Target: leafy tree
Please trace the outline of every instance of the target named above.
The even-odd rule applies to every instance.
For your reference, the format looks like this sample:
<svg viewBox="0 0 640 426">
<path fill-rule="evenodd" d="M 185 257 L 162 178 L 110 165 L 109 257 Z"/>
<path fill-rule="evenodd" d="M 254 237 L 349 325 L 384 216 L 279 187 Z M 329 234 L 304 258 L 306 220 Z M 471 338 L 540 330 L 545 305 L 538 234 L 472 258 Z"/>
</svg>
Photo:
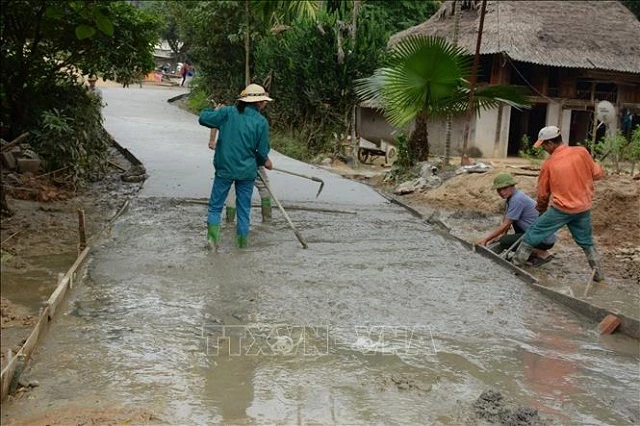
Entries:
<svg viewBox="0 0 640 426">
<path fill-rule="evenodd" d="M 160 37 L 162 40 L 166 40 L 173 53 L 180 61 L 184 61 L 189 48 L 189 44 L 184 42 L 180 34 L 179 17 L 184 7 L 189 7 L 190 3 L 188 3 L 172 0 L 170 1 L 149 1 L 141 2 L 141 8 L 147 12 L 155 16 L 159 22 L 161 30 Z"/>
<path fill-rule="evenodd" d="M 42 111 L 51 109 L 55 100 L 51 92 L 56 86 L 73 84 L 79 75 L 93 73 L 124 83 L 131 81 L 135 76 L 153 69 L 153 46 L 157 38 L 156 21 L 125 2 L 97 1 L 90 2 L 25 0 L 4 2 L 2 9 L 1 31 L 3 70 L 1 77 L 2 115 L 3 126 L 10 127 L 9 134 L 15 135 L 37 124 Z"/>
<path fill-rule="evenodd" d="M 633 177 L 635 170 L 635 166 L 636 162 L 640 162 L 640 125 L 637 125 L 633 131 L 631 137 L 630 142 L 627 149 L 627 156 L 632 165 L 631 168 L 631 176 Z"/>
<path fill-rule="evenodd" d="M 361 17 L 363 20 L 374 19 L 379 22 L 384 32 L 388 36 L 408 28 L 419 24 L 430 18 L 439 8 L 439 1 L 429 0 L 418 1 L 412 0 L 366 0 L 363 4 L 361 12 Z"/>
<path fill-rule="evenodd" d="M 48 168 L 66 168 L 73 183 L 97 176 L 106 164 L 106 157 L 109 139 L 103 128 L 99 101 L 92 99 L 81 83 L 80 76 L 92 73 L 126 84 L 139 75 L 154 69 L 153 49 L 158 37 L 157 20 L 123 1 L 93 1 L 89 2 L 24 0 L 3 2 L 1 10 L 0 33 L 3 71 L 0 77 L 2 136 L 8 139 L 28 130 L 32 135 L 28 141 L 45 160 Z"/>
<path fill-rule="evenodd" d="M 267 111 L 274 129 L 284 131 L 298 133 L 312 152 L 324 148 L 324 143 L 332 132 L 342 133 L 348 127 L 351 116 L 351 108 L 357 101 L 353 88 L 353 81 L 370 74 L 381 61 L 387 40 L 373 21 L 361 22 L 355 45 L 349 37 L 343 37 L 342 41 L 344 50 L 351 53 L 344 56 L 342 63 L 338 62 L 336 48 L 339 31 L 348 32 L 348 27 L 339 28 L 337 15 L 320 12 L 315 23 L 310 21 L 297 22 L 288 30 L 264 38 L 256 47 L 256 75 L 271 76 L 270 94 L 277 99 Z"/>
<path fill-rule="evenodd" d="M 357 81 L 356 91 L 363 100 L 370 100 L 380 105 L 390 123 L 400 127 L 408 125 L 414 119 L 416 123 L 423 122 L 424 126 L 416 125 L 409 138 L 409 145 L 415 161 L 427 160 L 429 151 L 427 118 L 441 116 L 462 114 L 467 110 L 469 91 L 468 78 L 471 72 L 471 57 L 458 47 L 454 47 L 442 38 L 421 36 L 411 36 L 394 46 L 390 53 L 387 65 L 376 70 L 372 76 Z M 523 88 L 500 85 L 477 86 L 475 93 L 475 110 L 494 108 L 502 103 L 516 107 L 522 107 L 528 105 Z"/>
</svg>

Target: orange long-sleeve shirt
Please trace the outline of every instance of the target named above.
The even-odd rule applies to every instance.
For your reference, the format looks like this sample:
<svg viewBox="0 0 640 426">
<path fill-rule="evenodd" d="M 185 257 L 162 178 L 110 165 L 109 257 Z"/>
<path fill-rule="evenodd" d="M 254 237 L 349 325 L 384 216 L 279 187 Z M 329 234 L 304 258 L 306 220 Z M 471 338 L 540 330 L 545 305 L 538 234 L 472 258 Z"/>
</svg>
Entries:
<svg viewBox="0 0 640 426">
<path fill-rule="evenodd" d="M 546 210 L 550 199 L 555 208 L 566 213 L 575 214 L 589 210 L 592 205 L 594 190 L 593 181 L 603 178 L 604 172 L 600 165 L 594 162 L 588 151 L 583 147 L 572 147 L 561 145 L 556 148 L 548 159 L 543 163 L 537 185 L 537 209 L 541 212 Z"/>
</svg>

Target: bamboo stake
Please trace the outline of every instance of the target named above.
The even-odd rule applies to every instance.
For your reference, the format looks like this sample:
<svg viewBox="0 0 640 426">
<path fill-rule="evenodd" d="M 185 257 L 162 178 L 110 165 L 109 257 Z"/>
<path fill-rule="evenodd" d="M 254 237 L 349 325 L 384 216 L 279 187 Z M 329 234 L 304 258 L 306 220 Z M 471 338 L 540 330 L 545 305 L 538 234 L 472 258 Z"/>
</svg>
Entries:
<svg viewBox="0 0 640 426">
<path fill-rule="evenodd" d="M 85 219 L 85 217 L 84 210 L 80 209 L 78 209 L 79 229 L 79 253 L 81 253 L 87 246 Z"/>
<path fill-rule="evenodd" d="M 126 172 L 127 170 L 126 168 L 118 164 L 111 160 L 108 160 L 108 164 L 109 164 L 121 170 L 121 171 Z"/>
<path fill-rule="evenodd" d="M 8 237 L 3 241 L 0 244 L 0 246 L 3 245 L 12 238 L 21 232 L 22 231 L 18 231 L 14 233 Z"/>
<path fill-rule="evenodd" d="M 584 296 L 582 297 L 587 297 L 590 290 L 591 286 L 593 282 L 593 279 L 596 273 L 596 268 L 593 268 L 591 274 L 590 273 L 590 278 L 584 293 Z"/>
</svg>

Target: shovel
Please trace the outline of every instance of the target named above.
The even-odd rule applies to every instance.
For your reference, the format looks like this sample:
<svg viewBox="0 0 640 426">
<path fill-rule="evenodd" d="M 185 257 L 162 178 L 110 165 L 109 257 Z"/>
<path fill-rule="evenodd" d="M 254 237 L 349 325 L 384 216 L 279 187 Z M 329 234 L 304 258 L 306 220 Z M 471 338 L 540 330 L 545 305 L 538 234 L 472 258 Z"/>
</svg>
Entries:
<svg viewBox="0 0 640 426">
<path fill-rule="evenodd" d="M 523 235 L 514 242 L 504 253 L 500 254 L 499 258 L 500 257 L 507 260 L 511 260 L 508 257 L 510 252 L 516 250 L 516 246 L 521 242 L 524 236 L 525 235 Z"/>
<path fill-rule="evenodd" d="M 321 179 L 317 177 L 299 173 L 281 169 L 279 168 L 273 167 L 272 170 L 278 171 L 284 173 L 308 179 L 320 183 L 320 186 L 316 196 L 317 199 L 318 197 L 322 191 L 324 186 L 324 181 Z"/>
</svg>

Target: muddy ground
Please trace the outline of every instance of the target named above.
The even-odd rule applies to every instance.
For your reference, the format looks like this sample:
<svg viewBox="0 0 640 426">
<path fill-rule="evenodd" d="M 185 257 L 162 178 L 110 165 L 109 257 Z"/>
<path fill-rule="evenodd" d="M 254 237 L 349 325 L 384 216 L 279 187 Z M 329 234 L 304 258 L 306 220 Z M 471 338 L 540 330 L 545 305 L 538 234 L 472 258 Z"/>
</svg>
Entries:
<svg viewBox="0 0 640 426">
<path fill-rule="evenodd" d="M 45 301 L 56 286 L 58 274 L 65 274 L 78 255 L 79 241 L 79 210 L 84 210 L 87 238 L 91 238 L 103 230 L 127 199 L 135 195 L 141 187 L 141 183 L 124 183 L 121 178 L 123 170 L 113 165 L 102 180 L 89 184 L 86 188 L 77 190 L 57 184 L 50 176 L 40 177 L 28 177 L 17 175 L 7 176 L 7 181 L 20 182 L 19 186 L 13 185 L 8 191 L 8 203 L 14 215 L 2 218 L 0 227 L 2 260 L 1 265 L 2 281 L 1 316 L 2 336 L 1 345 L 2 367 L 5 366 L 7 350 L 17 351 L 38 319 L 40 303 Z M 131 165 L 115 148 L 110 148 L 110 161 L 128 170 Z M 32 297 L 25 296 L 29 291 L 26 286 L 33 286 Z M 29 304 L 21 304 L 15 300 L 31 300 Z M 19 284 L 23 277 L 24 285 Z"/>
<path fill-rule="evenodd" d="M 448 178 L 440 187 L 394 197 L 427 217 L 435 212 L 444 223 L 451 228 L 451 233 L 470 242 L 476 242 L 500 224 L 504 208 L 504 202 L 491 187 L 493 179 L 497 173 L 507 172 L 514 174 L 518 183 L 517 187 L 535 199 L 537 177 L 539 166 L 522 159 L 487 161 L 495 167 L 484 173 L 467 173 Z M 602 257 L 602 263 L 608 280 L 594 286 L 589 294 L 605 293 L 610 289 L 615 289 L 617 299 L 628 295 L 630 301 L 637 302 L 640 291 L 640 180 L 632 178 L 629 173 L 613 173 L 608 171 L 605 177 L 597 183 L 592 212 L 592 220 L 596 245 Z M 590 272 L 584 255 L 565 226 L 559 233 L 558 241 L 551 251 L 556 259 L 540 268 L 528 268 L 529 272 L 543 281 L 552 277 L 557 281 L 563 281 L 565 289 L 577 281 L 588 282 Z M 360 180 L 386 193 L 392 193 L 397 185 L 385 181 L 384 166 L 378 160 L 372 164 L 366 164 L 358 171 L 340 163 L 334 163 L 334 170 L 347 177 Z M 625 307 L 627 311 L 638 316 L 637 304 Z"/>
<path fill-rule="evenodd" d="M 68 262 L 61 261 L 58 273 L 64 273 L 72 264 L 78 249 L 78 209 L 85 210 L 88 236 L 95 235 L 105 227 L 128 198 L 135 196 L 142 183 L 124 183 L 121 178 L 122 170 L 114 166 L 104 180 L 76 193 L 50 185 L 46 180 L 25 181 L 23 186 L 39 189 L 27 192 L 35 199 L 28 199 L 19 191 L 13 192 L 8 204 L 15 211 L 12 217 L 2 219 L 1 231 L 2 251 L 2 276 L 25 273 L 42 267 L 41 262 L 49 255 L 67 255 Z M 640 219 L 637 214 L 640 203 L 640 182 L 627 175 L 610 174 L 597 184 L 593 215 L 595 236 L 607 275 L 612 278 L 606 284 L 632 297 L 637 297 L 640 278 Z M 452 233 L 474 243 L 501 221 L 502 202 L 490 186 L 496 173 L 506 171 L 516 174 L 519 188 L 533 196 L 535 192 L 536 172 L 529 167 L 521 168 L 522 162 L 516 160 L 513 164 L 497 163 L 495 168 L 485 174 L 464 174 L 447 179 L 440 188 L 399 197 L 404 202 L 427 216 L 435 210 L 440 210 L 442 219 L 452 228 Z M 511 424 L 540 424 L 541 420 L 534 411 L 526 407 L 510 406 L 499 393 L 488 391 L 471 404 L 460 408 L 460 424 L 475 424 L 479 422 Z M 137 424 L 163 423 L 148 411 L 128 412 L 115 407 L 110 410 L 81 408 L 48 413 L 46 418 L 30 419 L 13 424 L 117 424 L 133 422 Z M 5 288 L 3 278 L 2 299 L 2 364 L 7 349 L 18 347 L 28 334 L 38 315 L 37 305 L 27 306 L 12 302 L 13 288 Z M 586 261 L 567 231 L 562 230 L 558 244 L 553 249 L 556 259 L 533 274 L 542 276 L 549 274 L 568 278 L 585 275 Z M 335 161 L 332 171 L 364 182 L 386 192 L 392 192 L 393 186 L 383 181 L 385 168 L 378 163 L 355 170 Z M 111 160 L 126 169 L 131 165 L 114 148 Z M 29 391 L 25 389 L 12 398 L 23 398 Z M 50 292 L 44 290 L 40 299 L 46 300 Z M 55 272 L 49 284 L 55 287 Z M 403 383 L 397 386 L 411 386 Z"/>
</svg>

